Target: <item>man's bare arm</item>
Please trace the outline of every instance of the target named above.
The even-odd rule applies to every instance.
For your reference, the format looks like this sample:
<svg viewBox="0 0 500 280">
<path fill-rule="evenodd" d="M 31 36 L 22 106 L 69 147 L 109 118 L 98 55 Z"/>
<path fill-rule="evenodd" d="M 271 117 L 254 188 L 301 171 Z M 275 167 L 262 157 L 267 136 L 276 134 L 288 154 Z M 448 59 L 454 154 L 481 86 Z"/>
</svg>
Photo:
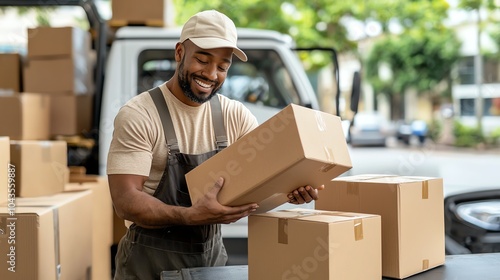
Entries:
<svg viewBox="0 0 500 280">
<path fill-rule="evenodd" d="M 109 186 L 114 206 L 118 216 L 144 227 L 162 227 L 170 225 L 189 225 L 212 224 L 222 223 L 226 224 L 234 222 L 248 215 L 257 209 L 257 204 L 251 204 L 235 207 L 222 206 L 217 200 L 217 195 L 223 185 L 223 180 L 221 177 L 208 192 L 197 203 L 190 207 L 173 206 L 164 203 L 158 199 L 142 191 L 142 188 L 147 178 L 139 175 L 121 174 L 115 174 L 113 175 L 108 175 Z"/>
</svg>

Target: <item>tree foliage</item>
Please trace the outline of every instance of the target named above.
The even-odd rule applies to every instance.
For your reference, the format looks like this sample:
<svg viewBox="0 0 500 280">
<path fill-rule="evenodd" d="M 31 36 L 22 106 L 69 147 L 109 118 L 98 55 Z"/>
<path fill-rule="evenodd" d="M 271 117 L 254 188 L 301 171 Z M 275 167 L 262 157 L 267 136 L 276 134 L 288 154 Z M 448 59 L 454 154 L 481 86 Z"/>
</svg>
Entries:
<svg viewBox="0 0 500 280">
<path fill-rule="evenodd" d="M 348 40 L 346 27 L 341 24 L 341 20 L 344 15 L 352 13 L 352 6 L 347 2 L 328 0 L 320 0 L 308 1 L 302 0 L 280 1 L 255 0 L 235 1 L 214 0 L 210 1 L 199 1 L 175 0 L 175 5 L 178 12 L 176 21 L 180 26 L 193 14 L 199 11 L 209 9 L 215 9 L 227 15 L 235 22 L 236 26 L 241 27 L 276 30 L 282 33 L 291 35 L 300 47 L 320 46 L 325 47 L 333 47 L 340 51 L 346 51 L 355 49 L 356 43 Z"/>
<path fill-rule="evenodd" d="M 449 76 L 453 66 L 459 57 L 459 48 L 460 44 L 451 31 L 444 30 L 432 33 L 421 29 L 411 29 L 398 36 L 389 36 L 377 42 L 366 59 L 366 73 L 367 77 L 373 84 L 375 91 L 391 94 L 403 93 L 405 89 L 411 86 L 420 91 L 426 91 L 431 90 L 440 82 Z M 382 80 L 379 76 L 379 68 L 383 62 L 391 69 L 392 75 L 389 80 Z"/>
<path fill-rule="evenodd" d="M 396 35 L 388 34 L 376 42 L 366 59 L 365 70 L 366 77 L 372 84 L 376 92 L 383 92 L 389 95 L 396 94 L 403 94 L 406 88 L 412 87 L 421 92 L 430 91 L 439 83 L 449 76 L 454 64 L 459 58 L 459 52 L 460 44 L 453 31 L 443 26 L 443 20 L 447 17 L 448 4 L 444 1 L 413 0 L 397 2 L 394 6 L 394 16 L 390 21 L 397 21 L 402 27 L 402 33 Z M 379 68 L 381 64 L 385 64 L 391 69 L 392 77 L 388 80 L 383 81 L 379 76 Z"/>
</svg>

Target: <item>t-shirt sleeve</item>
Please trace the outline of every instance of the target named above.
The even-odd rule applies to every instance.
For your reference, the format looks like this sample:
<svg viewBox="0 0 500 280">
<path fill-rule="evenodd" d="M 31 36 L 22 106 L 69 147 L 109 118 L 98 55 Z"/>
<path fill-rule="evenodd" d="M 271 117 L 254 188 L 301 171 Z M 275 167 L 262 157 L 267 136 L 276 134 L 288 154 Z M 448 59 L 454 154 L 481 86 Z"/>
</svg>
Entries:
<svg viewBox="0 0 500 280">
<path fill-rule="evenodd" d="M 149 176 L 152 162 L 152 154 L 153 140 L 151 125 L 152 121 L 148 115 L 132 107 L 124 106 L 120 110 L 115 119 L 113 137 L 109 150 L 107 168 L 107 174 L 131 174 L 136 175 Z"/>
</svg>

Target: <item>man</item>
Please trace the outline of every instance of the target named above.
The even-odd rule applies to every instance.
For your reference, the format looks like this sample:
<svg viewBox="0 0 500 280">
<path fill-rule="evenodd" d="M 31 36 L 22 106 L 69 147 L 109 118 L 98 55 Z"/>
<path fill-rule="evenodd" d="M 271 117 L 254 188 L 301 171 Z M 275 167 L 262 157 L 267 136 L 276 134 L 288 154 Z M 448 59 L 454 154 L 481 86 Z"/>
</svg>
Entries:
<svg viewBox="0 0 500 280">
<path fill-rule="evenodd" d="M 189 19 L 183 27 L 180 39 L 175 48 L 176 70 L 173 77 L 163 85 L 135 97 L 122 107 L 115 120 L 115 129 L 108 158 L 108 177 L 113 204 L 118 215 L 128 221 L 129 229 L 118 245 L 115 279 L 158 279 L 161 271 L 192 267 L 226 265 L 227 257 L 220 231 L 220 224 L 229 224 L 247 216 L 259 207 L 255 203 L 234 207 L 223 206 L 217 200 L 217 195 L 224 183 L 224 178 L 219 178 L 201 200 L 192 205 L 183 175 L 228 145 L 234 142 L 257 126 L 256 118 L 241 103 L 217 94 L 225 79 L 234 55 L 243 61 L 247 60 L 246 54 L 236 46 L 237 36 L 235 25 L 227 16 L 213 10 L 198 13 Z M 289 194 L 290 202 L 297 204 L 307 203 L 318 198 L 317 191 L 308 186 L 300 188 Z"/>
</svg>

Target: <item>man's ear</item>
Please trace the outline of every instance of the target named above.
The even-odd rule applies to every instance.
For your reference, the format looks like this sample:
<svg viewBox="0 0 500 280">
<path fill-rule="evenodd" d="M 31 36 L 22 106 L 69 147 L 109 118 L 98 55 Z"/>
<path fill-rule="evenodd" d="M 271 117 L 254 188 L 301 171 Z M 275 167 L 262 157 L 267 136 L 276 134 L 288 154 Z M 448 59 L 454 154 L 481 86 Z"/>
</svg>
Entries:
<svg viewBox="0 0 500 280">
<path fill-rule="evenodd" d="M 180 62 L 185 54 L 185 47 L 183 43 L 177 42 L 175 48 L 175 58 L 176 62 Z"/>
</svg>

